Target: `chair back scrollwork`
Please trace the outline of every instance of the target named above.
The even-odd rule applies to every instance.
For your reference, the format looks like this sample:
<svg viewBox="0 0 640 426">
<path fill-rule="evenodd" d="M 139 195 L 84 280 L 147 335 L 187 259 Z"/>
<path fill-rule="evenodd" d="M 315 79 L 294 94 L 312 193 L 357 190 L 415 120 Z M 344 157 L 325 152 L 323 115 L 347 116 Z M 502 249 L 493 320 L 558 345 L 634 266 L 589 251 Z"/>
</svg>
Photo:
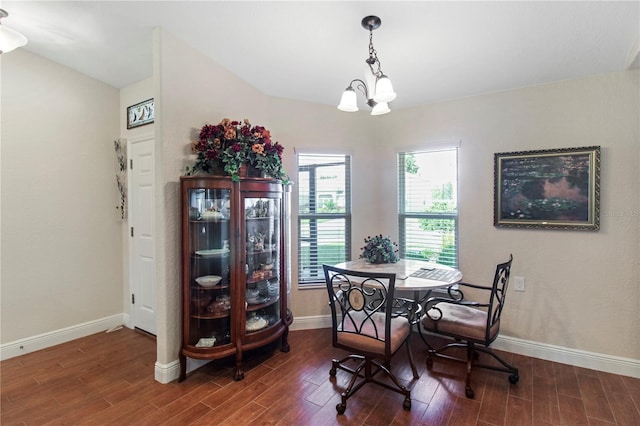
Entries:
<svg viewBox="0 0 640 426">
<path fill-rule="evenodd" d="M 329 302 L 332 314 L 334 343 L 337 342 L 338 333 L 351 333 L 385 342 L 385 346 L 390 344 L 385 337 L 391 335 L 390 326 L 390 319 L 393 315 L 394 302 L 395 274 L 371 273 L 352 271 L 326 266 L 325 271 L 325 279 L 329 296 Z"/>
</svg>

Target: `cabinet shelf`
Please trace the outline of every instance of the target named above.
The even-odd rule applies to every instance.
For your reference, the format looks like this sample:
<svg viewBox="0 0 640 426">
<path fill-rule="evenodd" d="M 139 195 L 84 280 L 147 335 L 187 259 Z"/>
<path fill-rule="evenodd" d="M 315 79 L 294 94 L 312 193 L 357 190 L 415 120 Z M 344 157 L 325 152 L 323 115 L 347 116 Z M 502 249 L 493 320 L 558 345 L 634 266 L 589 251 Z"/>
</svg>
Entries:
<svg viewBox="0 0 640 426">
<path fill-rule="evenodd" d="M 192 288 L 193 290 L 204 291 L 218 291 L 230 288 L 228 284 L 220 284 L 210 287 L 203 287 L 197 284 L 197 283 L 195 284 L 194 284 Z"/>
<path fill-rule="evenodd" d="M 190 219 L 189 222 L 191 224 L 203 224 L 228 223 L 230 219 L 223 218 L 219 218 L 221 219 Z"/>
<path fill-rule="evenodd" d="M 279 297 L 275 296 L 274 297 L 270 297 L 266 300 L 263 302 L 259 304 L 247 304 L 246 312 L 251 312 L 259 310 L 274 304 L 278 302 L 279 301 Z"/>
<path fill-rule="evenodd" d="M 201 314 L 197 314 L 191 315 L 191 318 L 197 319 L 210 320 L 220 319 L 225 318 L 229 318 L 230 314 L 231 313 L 227 312 L 225 313 L 219 313 Z"/>
</svg>

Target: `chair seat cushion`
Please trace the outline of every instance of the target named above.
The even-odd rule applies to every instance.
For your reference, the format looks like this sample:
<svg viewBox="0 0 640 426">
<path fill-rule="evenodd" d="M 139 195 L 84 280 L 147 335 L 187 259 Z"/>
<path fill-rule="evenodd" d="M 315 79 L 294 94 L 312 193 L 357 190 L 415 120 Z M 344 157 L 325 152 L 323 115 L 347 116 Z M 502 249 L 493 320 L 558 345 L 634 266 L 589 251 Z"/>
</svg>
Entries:
<svg viewBox="0 0 640 426">
<path fill-rule="evenodd" d="M 370 319 L 363 312 L 351 311 L 349 317 L 345 318 L 344 322 L 338 326 L 337 340 L 339 344 L 355 349 L 385 356 L 385 313 L 373 313 Z M 391 318 L 390 337 L 390 354 L 394 353 L 403 343 L 410 334 L 410 325 L 406 317 L 402 317 Z M 357 334 L 356 330 L 361 328 L 360 334 Z"/>
<path fill-rule="evenodd" d="M 475 308 L 467 306 L 442 302 L 435 305 L 442 311 L 442 317 L 438 320 L 433 320 L 427 315 L 423 316 L 422 323 L 423 327 L 429 331 L 446 333 L 446 334 L 459 336 L 465 339 L 469 339 L 484 342 L 486 337 L 487 315 L 485 311 Z M 497 334 L 499 329 L 499 321 L 491 327 L 489 335 L 489 342 L 492 341 Z"/>
</svg>

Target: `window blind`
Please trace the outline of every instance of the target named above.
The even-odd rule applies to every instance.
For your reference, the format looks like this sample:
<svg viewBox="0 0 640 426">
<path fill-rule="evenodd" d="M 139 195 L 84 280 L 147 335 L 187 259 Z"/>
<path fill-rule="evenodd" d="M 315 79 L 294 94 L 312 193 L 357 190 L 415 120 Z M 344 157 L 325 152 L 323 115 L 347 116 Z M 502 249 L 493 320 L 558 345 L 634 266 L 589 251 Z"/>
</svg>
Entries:
<svg viewBox="0 0 640 426">
<path fill-rule="evenodd" d="M 298 167 L 298 174 L 296 183 L 298 187 L 298 281 L 301 286 L 324 283 L 322 264 L 326 263 L 331 265 L 350 260 L 351 240 L 350 156 L 345 155 L 315 154 L 301 154 L 297 155 Z"/>
<path fill-rule="evenodd" d="M 454 267 L 458 267 L 458 217 L 457 184 L 457 148 L 432 151 L 402 152 L 398 154 L 398 203 L 400 240 L 399 247 L 401 257 L 426 260 Z"/>
</svg>

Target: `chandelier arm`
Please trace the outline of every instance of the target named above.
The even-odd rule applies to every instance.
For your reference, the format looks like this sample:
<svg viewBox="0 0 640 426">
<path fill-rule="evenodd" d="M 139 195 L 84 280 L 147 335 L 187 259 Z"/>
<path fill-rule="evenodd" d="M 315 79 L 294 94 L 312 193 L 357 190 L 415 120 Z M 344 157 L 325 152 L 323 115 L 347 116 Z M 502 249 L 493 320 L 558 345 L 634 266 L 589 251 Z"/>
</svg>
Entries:
<svg viewBox="0 0 640 426">
<path fill-rule="evenodd" d="M 354 87 L 359 90 L 364 95 L 367 100 L 369 99 L 368 90 L 366 85 L 363 80 L 357 79 L 353 79 L 355 80 L 352 80 L 349 86 L 350 87 Z M 356 84 L 354 86 L 354 83 L 358 83 Z"/>
</svg>

